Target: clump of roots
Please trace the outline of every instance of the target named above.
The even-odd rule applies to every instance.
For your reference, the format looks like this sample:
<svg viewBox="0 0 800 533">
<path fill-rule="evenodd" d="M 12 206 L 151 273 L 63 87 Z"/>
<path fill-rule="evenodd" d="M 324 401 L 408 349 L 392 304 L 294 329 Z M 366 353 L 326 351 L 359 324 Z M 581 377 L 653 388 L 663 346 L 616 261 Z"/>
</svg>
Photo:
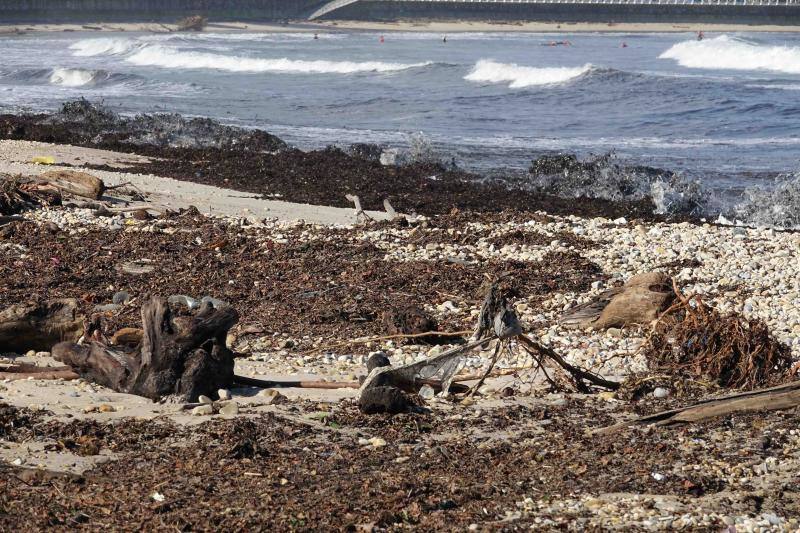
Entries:
<svg viewBox="0 0 800 533">
<path fill-rule="evenodd" d="M 685 298 L 675 287 L 679 298 L 661 317 L 643 348 L 650 369 L 653 373 L 680 376 L 703 382 L 708 381 L 720 387 L 750 390 L 759 387 L 778 384 L 792 379 L 792 359 L 789 347 L 774 338 L 763 321 L 755 319 L 748 319 L 736 314 L 723 315 L 703 302 L 699 296 Z"/>
</svg>

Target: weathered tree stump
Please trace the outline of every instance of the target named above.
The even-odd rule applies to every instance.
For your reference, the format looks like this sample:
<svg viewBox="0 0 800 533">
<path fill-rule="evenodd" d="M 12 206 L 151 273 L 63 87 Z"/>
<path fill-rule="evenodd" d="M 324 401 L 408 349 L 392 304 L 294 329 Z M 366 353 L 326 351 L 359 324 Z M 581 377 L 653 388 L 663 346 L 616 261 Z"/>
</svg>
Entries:
<svg viewBox="0 0 800 533">
<path fill-rule="evenodd" d="M 83 319 L 78 313 L 78 302 L 74 299 L 56 299 L 48 301 L 26 304 L 17 304 L 0 311 L 0 352 L 12 352 L 23 353 L 29 350 L 44 350 L 49 351 L 53 344 L 68 340 L 76 341 L 83 331 Z"/>
<path fill-rule="evenodd" d="M 119 391 L 143 396 L 156 400 L 174 394 L 184 401 L 196 401 L 199 395 L 215 397 L 219 389 L 229 388 L 233 382 L 234 354 L 224 345 L 228 331 L 238 320 L 239 314 L 230 306 L 215 308 L 208 302 L 193 314 L 176 317 L 163 299 L 153 296 L 142 308 L 143 337 L 137 352 L 129 353 L 117 350 L 97 341 L 82 345 L 64 342 L 53 347 L 53 357 L 70 366 L 85 378 Z"/>
</svg>

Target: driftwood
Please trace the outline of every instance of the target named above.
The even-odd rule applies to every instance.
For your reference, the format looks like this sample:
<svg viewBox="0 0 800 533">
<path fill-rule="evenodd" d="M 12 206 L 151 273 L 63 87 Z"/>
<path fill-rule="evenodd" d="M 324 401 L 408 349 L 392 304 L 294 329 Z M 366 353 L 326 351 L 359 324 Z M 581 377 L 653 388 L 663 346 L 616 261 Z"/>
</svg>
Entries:
<svg viewBox="0 0 800 533">
<path fill-rule="evenodd" d="M 93 341 L 86 344 L 62 343 L 52 348 L 53 357 L 67 364 L 85 378 L 118 391 L 140 395 L 156 400 L 171 395 L 176 395 L 185 401 L 195 401 L 199 395 L 216 396 L 218 390 L 231 387 L 233 380 L 234 354 L 224 345 L 228 330 L 238 321 L 238 313 L 229 306 L 214 307 L 207 301 L 195 313 L 187 316 L 175 316 L 163 299 L 154 296 L 142 306 L 143 337 L 138 351 L 131 353 L 111 348 L 103 342 Z"/>
<path fill-rule="evenodd" d="M 567 327 L 604 329 L 614 327 L 623 327 L 631 325 L 647 325 L 659 318 L 660 314 L 669 307 L 675 296 L 671 279 L 661 272 L 650 272 L 633 276 L 624 286 L 608 290 L 602 293 L 593 301 L 569 310 L 560 318 L 560 322 Z"/>
<path fill-rule="evenodd" d="M 51 380 L 61 379 L 68 380 L 77 379 L 79 376 L 68 367 L 64 366 L 54 367 L 41 367 L 33 364 L 25 363 L 15 363 L 11 364 L 0 364 L 0 379 L 15 380 L 22 380 L 30 378 L 36 379 Z"/>
<path fill-rule="evenodd" d="M 607 434 L 619 431 L 630 426 L 655 424 L 665 426 L 703 421 L 707 419 L 734 413 L 768 410 L 779 410 L 788 409 L 800 406 L 800 380 L 790 383 L 768 388 L 740 393 L 721 398 L 704 400 L 693 405 L 677 409 L 669 410 L 619 423 L 592 431 L 591 434 Z"/>
<path fill-rule="evenodd" d="M 18 304 L 0 311 L 0 352 L 12 352 L 23 353 L 29 350 L 38 350 L 49 351 L 53 344 L 67 340 L 77 340 L 83 331 L 83 319 L 78 313 L 78 304 L 76 299 L 56 299 L 43 302 L 28 304 Z"/>
<path fill-rule="evenodd" d="M 94 200 L 98 200 L 106 189 L 104 182 L 100 179 L 88 173 L 71 170 L 56 170 L 46 172 L 35 177 L 35 181 L 45 186 L 51 186 L 56 188 L 63 192 L 78 196 L 89 198 Z"/>
</svg>

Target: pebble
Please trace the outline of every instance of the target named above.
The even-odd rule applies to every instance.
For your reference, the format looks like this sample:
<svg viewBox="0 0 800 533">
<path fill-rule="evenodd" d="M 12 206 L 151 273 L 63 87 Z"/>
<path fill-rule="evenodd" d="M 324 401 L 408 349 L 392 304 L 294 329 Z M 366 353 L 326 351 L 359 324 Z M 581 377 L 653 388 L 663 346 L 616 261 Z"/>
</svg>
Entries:
<svg viewBox="0 0 800 533">
<path fill-rule="evenodd" d="M 130 300 L 130 296 L 128 292 L 124 291 L 119 291 L 114 294 L 112 298 L 113 304 L 122 305 L 126 304 Z"/>
<path fill-rule="evenodd" d="M 426 384 L 421 387 L 418 392 L 419 396 L 424 399 L 427 400 L 434 398 L 435 394 L 435 390 L 431 386 Z"/>
<path fill-rule="evenodd" d="M 222 415 L 227 415 L 231 416 L 239 414 L 239 408 L 237 402 L 233 401 L 229 401 L 220 406 L 219 413 Z"/>
<path fill-rule="evenodd" d="M 665 388 L 659 387 L 657 387 L 653 392 L 653 396 L 660 399 L 665 398 L 669 396 L 669 390 Z"/>
<path fill-rule="evenodd" d="M 204 395 L 200 395 L 198 398 L 198 402 L 202 404 L 211 404 L 214 402 L 209 397 Z"/>
<path fill-rule="evenodd" d="M 219 389 L 218 392 L 218 396 L 221 401 L 231 400 L 232 397 L 230 391 L 226 389 Z"/>
<path fill-rule="evenodd" d="M 193 408 L 191 411 L 191 415 L 198 416 L 209 415 L 213 414 L 213 409 L 212 405 L 208 404 L 204 404 Z"/>
</svg>

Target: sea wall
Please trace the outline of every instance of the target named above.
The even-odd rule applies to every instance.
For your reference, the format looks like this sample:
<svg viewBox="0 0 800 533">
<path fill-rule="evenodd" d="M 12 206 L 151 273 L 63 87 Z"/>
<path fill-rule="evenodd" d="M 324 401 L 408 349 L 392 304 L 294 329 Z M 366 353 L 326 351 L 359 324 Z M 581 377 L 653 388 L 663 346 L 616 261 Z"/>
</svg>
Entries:
<svg viewBox="0 0 800 533">
<path fill-rule="evenodd" d="M 392 21 L 408 19 L 425 20 L 541 21 L 574 22 L 687 22 L 791 25 L 800 23 L 800 6 L 734 6 L 689 4 L 685 5 L 624 5 L 602 4 L 454 2 L 371 0 L 362 0 L 328 14 L 321 18 L 347 20 Z M 315 10 L 328 2 L 324 0 L 0 0 L 0 24 L 46 22 L 66 22 L 83 23 L 115 21 L 120 22 L 172 22 L 191 14 L 205 15 L 213 22 L 236 21 L 273 21 L 304 20 Z"/>
<path fill-rule="evenodd" d="M 315 9 L 325 3 L 323 0 L 0 0 L 0 23 L 40 23 L 79 22 L 86 23 L 106 21 L 129 22 L 148 22 L 152 21 L 173 22 L 182 17 L 195 14 L 205 15 L 213 22 L 230 21 L 278 21 L 304 19 Z"/>
<path fill-rule="evenodd" d="M 527 21 L 582 22 L 652 22 L 717 23 L 794 25 L 800 23 L 800 6 L 735 6 L 690 4 L 682 5 L 625 5 L 603 4 L 531 3 L 446 2 L 363 0 L 327 14 L 323 19 L 382 21 L 393 21 L 409 19 L 437 20 Z"/>
</svg>

